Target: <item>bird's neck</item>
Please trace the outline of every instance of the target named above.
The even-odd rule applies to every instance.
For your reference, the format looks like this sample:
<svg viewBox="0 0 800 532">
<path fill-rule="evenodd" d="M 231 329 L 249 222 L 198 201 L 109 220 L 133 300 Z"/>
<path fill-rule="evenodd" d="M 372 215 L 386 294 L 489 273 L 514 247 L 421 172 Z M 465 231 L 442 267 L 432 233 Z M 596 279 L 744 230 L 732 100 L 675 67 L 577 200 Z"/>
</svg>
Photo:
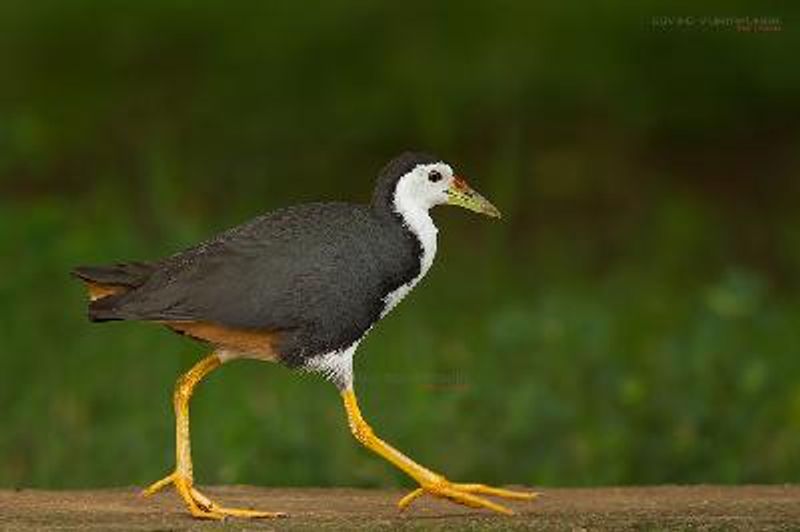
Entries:
<svg viewBox="0 0 800 532">
<path fill-rule="evenodd" d="M 419 269 L 414 276 L 385 296 L 384 300 L 385 304 L 380 316 L 381 318 L 390 312 L 414 287 L 425 275 L 431 266 L 436 253 L 438 231 L 427 209 L 411 201 L 405 201 L 401 195 L 395 194 L 389 204 L 387 209 L 381 209 L 382 214 L 388 212 L 393 224 L 398 224 L 406 234 L 417 241 L 420 254 L 416 257 L 419 262 Z"/>
<path fill-rule="evenodd" d="M 438 230 L 430 216 L 428 208 L 399 193 L 395 193 L 392 203 L 392 211 L 405 227 L 418 240 L 422 250 L 419 278 L 426 274 L 430 267 L 436 254 Z"/>
</svg>

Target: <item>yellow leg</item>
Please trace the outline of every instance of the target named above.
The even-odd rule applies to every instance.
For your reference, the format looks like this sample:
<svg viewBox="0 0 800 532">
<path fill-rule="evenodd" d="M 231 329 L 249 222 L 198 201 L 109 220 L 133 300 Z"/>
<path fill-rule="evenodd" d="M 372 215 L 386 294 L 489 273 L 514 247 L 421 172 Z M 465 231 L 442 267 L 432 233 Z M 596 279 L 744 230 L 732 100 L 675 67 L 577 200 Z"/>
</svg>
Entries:
<svg viewBox="0 0 800 532">
<path fill-rule="evenodd" d="M 265 512 L 243 509 L 230 508 L 219 506 L 193 487 L 193 475 L 191 453 L 189 423 L 189 403 L 195 387 L 204 377 L 223 363 L 217 354 L 212 354 L 195 365 L 177 381 L 174 394 L 174 406 L 176 418 L 176 467 L 174 472 L 151 485 L 142 492 L 144 496 L 149 496 L 172 484 L 185 502 L 193 517 L 211 519 L 222 519 L 227 516 L 258 518 L 279 517 L 286 515 L 278 512 Z"/>
<path fill-rule="evenodd" d="M 362 417 L 354 391 L 350 388 L 341 392 L 351 432 L 359 442 L 403 471 L 419 483 L 420 487 L 402 498 L 397 504 L 401 511 L 422 495 L 426 493 L 468 506 L 478 508 L 485 508 L 509 515 L 513 514 L 512 510 L 478 495 L 487 495 L 519 500 L 532 500 L 538 495 L 534 493 L 506 490 L 478 484 L 454 483 L 420 465 L 375 435 L 372 429 Z"/>
</svg>

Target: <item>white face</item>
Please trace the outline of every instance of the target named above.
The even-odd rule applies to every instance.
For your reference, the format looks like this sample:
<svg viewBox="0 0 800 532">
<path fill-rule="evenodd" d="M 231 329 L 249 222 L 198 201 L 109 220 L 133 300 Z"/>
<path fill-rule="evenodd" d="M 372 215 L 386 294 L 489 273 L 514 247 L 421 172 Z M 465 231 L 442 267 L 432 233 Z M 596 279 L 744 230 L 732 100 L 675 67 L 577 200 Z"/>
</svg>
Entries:
<svg viewBox="0 0 800 532">
<path fill-rule="evenodd" d="M 424 164 L 417 165 L 414 169 L 401 177 L 398 182 L 395 191 L 395 201 L 402 201 L 406 206 L 410 204 L 422 209 L 427 210 L 437 205 L 448 203 L 448 191 L 455 177 L 452 169 L 447 163 L 439 162 L 438 163 Z"/>
</svg>

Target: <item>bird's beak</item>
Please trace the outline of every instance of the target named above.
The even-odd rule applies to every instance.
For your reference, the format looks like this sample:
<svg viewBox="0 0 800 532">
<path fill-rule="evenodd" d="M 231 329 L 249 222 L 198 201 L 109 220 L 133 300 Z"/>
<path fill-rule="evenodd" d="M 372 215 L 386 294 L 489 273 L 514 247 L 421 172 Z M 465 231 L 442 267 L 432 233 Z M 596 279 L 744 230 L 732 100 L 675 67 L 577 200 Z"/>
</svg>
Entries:
<svg viewBox="0 0 800 532">
<path fill-rule="evenodd" d="M 499 210 L 481 195 L 474 190 L 461 177 L 455 176 L 447 192 L 448 196 L 448 204 L 460 206 L 469 210 L 492 217 L 501 218 L 501 214 Z"/>
</svg>

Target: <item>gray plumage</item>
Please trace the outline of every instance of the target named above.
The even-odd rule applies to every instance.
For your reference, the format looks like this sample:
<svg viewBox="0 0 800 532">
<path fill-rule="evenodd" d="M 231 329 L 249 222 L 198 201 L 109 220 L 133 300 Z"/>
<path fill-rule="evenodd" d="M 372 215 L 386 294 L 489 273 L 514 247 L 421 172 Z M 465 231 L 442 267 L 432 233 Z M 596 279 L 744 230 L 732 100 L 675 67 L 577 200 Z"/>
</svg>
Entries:
<svg viewBox="0 0 800 532">
<path fill-rule="evenodd" d="M 408 153 L 391 161 L 379 175 L 371 204 L 313 203 L 273 211 L 168 258 L 150 263 L 128 263 L 105 267 L 78 267 L 73 273 L 84 280 L 128 287 L 126 291 L 90 302 L 89 315 L 91 320 L 205 321 L 233 328 L 278 333 L 277 349 L 280 360 L 290 366 L 301 366 L 311 357 L 344 348 L 359 340 L 380 317 L 386 296 L 418 275 L 420 271 L 421 244 L 392 207 L 392 195 L 397 180 L 416 165 L 438 160 L 430 156 Z"/>
</svg>

